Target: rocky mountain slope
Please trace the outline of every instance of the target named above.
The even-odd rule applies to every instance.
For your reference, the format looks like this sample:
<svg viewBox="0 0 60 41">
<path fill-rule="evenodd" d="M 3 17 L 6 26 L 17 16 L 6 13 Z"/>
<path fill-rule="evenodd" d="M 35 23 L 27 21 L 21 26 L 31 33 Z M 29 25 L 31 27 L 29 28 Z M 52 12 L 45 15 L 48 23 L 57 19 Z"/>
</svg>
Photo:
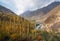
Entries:
<svg viewBox="0 0 60 41">
<path fill-rule="evenodd" d="M 60 5 L 58 6 L 52 10 L 46 15 L 45 15 L 42 27 L 41 28 L 46 30 L 49 31 L 53 30 L 56 31 L 56 30 L 59 31 L 60 31 Z"/>
</svg>

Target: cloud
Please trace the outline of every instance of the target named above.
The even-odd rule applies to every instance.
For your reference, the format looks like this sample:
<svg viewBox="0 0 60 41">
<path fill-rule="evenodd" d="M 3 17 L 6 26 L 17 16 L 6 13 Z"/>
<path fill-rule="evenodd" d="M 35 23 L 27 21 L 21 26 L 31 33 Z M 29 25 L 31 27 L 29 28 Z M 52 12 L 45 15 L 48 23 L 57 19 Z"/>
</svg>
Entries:
<svg viewBox="0 0 60 41">
<path fill-rule="evenodd" d="M 18 0 L 13 0 L 15 4 L 18 9 L 17 11 L 18 15 L 21 13 L 22 13 L 27 10 L 31 10 L 32 11 L 46 6 L 55 1 L 56 0 L 20 0 L 16 1 Z"/>
<path fill-rule="evenodd" d="M 19 13 L 22 13 L 28 9 L 33 7 L 34 5 L 33 1 L 31 0 L 20 0 L 16 1 L 18 0 L 13 0 L 15 4 L 18 9 L 17 13 L 18 13 L 19 16 Z"/>
</svg>

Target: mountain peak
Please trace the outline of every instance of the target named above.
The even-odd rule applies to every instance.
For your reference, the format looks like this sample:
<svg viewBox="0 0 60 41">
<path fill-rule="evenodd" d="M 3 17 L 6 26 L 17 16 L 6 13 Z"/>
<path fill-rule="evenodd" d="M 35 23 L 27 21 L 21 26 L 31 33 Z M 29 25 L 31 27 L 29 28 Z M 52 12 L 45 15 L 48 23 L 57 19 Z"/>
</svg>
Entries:
<svg viewBox="0 0 60 41">
<path fill-rule="evenodd" d="M 7 13 L 13 13 L 14 15 L 14 12 L 13 12 L 9 9 L 1 5 L 0 6 L 0 11 Z"/>
</svg>

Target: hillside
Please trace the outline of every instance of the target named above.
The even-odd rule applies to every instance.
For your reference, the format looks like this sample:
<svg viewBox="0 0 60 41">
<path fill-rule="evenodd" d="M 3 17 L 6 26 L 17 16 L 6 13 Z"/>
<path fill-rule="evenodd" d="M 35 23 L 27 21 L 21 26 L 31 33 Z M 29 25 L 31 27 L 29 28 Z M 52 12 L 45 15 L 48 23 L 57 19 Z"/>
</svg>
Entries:
<svg viewBox="0 0 60 41">
<path fill-rule="evenodd" d="M 56 30 L 55 31 L 54 29 L 56 29 L 56 27 L 58 32 L 59 31 L 59 30 L 57 29 L 59 29 L 60 29 L 60 25 L 59 27 L 60 23 L 59 25 L 60 21 L 60 5 L 58 6 L 52 10 L 46 15 L 45 15 L 43 23 L 42 28 L 43 29 L 50 31 L 52 30 L 52 28 L 55 32 Z"/>
<path fill-rule="evenodd" d="M 40 17 L 41 18 L 46 14 L 59 5 L 60 5 L 60 2 L 54 2 L 49 5 L 43 8 L 33 11 L 27 11 L 20 15 L 21 16 L 26 18 L 27 19 L 36 20 L 38 23 L 40 21 Z"/>
<path fill-rule="evenodd" d="M 31 22 L 21 17 L 16 15 L 10 10 L 2 6 L 0 6 L 0 33 L 4 32 L 12 34 L 17 34 L 21 35 L 21 38 L 24 34 L 25 36 L 29 33 L 30 33 L 34 26 L 35 25 Z"/>
</svg>

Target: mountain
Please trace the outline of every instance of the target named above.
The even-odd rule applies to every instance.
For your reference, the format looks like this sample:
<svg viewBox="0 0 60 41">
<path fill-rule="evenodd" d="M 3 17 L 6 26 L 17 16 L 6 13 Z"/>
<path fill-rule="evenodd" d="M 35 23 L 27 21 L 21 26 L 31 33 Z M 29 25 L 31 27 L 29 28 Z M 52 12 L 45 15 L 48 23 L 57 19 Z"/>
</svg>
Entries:
<svg viewBox="0 0 60 41">
<path fill-rule="evenodd" d="M 21 16 L 26 18 L 27 19 L 38 20 L 39 21 L 42 16 L 43 16 L 53 9 L 59 5 L 60 5 L 60 2 L 54 2 L 52 3 L 46 7 L 39 9 L 35 11 L 27 11 L 20 15 Z"/>
<path fill-rule="evenodd" d="M 48 13 L 45 15 L 44 20 L 42 24 L 43 24 L 41 28 L 48 31 L 53 31 L 51 30 L 58 32 L 56 31 L 60 32 L 60 5 L 59 5 L 56 7 Z"/>
<path fill-rule="evenodd" d="M 4 32 L 11 34 L 20 34 L 21 36 L 25 35 L 26 36 L 30 31 L 31 33 L 31 29 L 33 29 L 34 25 L 33 23 L 19 16 L 18 16 L 10 10 L 0 5 L 0 35 L 3 31 Z"/>
<path fill-rule="evenodd" d="M 15 14 L 15 13 L 5 7 L 1 5 L 0 6 L 0 10 L 1 12 L 10 13 L 11 15 L 11 13 Z"/>
</svg>

